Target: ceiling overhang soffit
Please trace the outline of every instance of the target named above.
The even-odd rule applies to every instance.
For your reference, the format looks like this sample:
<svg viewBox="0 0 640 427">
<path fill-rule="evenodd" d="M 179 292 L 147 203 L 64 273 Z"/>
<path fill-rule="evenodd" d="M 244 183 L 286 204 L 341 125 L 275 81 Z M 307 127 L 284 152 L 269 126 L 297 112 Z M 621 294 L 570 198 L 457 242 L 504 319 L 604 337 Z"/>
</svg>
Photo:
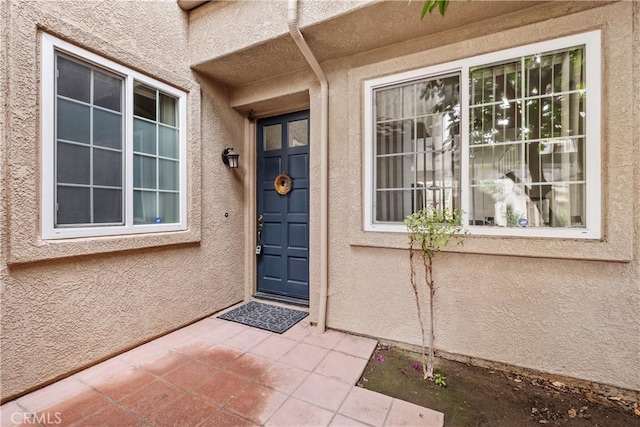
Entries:
<svg viewBox="0 0 640 427">
<path fill-rule="evenodd" d="M 420 21 L 421 1 L 407 3 L 394 1 L 384 2 L 374 2 L 344 14 L 301 28 L 305 38 L 314 54 L 320 63 L 367 52 L 384 47 L 408 41 L 415 40 L 415 51 L 424 50 L 425 41 L 435 34 L 467 26 L 511 14 L 515 19 L 501 19 L 502 25 L 496 29 L 494 25 L 480 26 L 484 34 L 524 25 L 564 14 L 593 7 L 602 6 L 604 2 L 596 2 L 480 1 L 462 2 L 451 5 L 444 18 L 436 14 L 426 17 L 424 21 Z M 269 39 L 256 41 L 246 47 L 192 64 L 194 70 L 232 87 L 241 87 L 277 76 L 310 69 L 306 61 L 287 32 L 278 35 Z M 213 44 L 216 38 L 225 36 L 221 34 L 211 38 Z M 530 9 L 526 14 L 520 13 L 523 9 Z"/>
</svg>

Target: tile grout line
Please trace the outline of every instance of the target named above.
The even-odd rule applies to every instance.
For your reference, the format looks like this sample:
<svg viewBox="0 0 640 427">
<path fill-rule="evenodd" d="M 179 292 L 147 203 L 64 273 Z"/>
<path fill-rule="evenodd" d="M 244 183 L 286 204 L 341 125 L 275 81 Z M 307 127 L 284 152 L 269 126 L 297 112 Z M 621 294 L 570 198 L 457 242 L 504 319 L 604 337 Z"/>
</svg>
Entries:
<svg viewBox="0 0 640 427">
<path fill-rule="evenodd" d="M 109 401 L 109 404 L 114 406 L 130 414 L 135 418 L 142 422 L 146 422 L 146 418 L 143 418 L 138 414 L 125 407 L 115 400 L 101 391 L 95 388 L 91 385 L 83 381 L 79 378 L 76 378 L 77 381 L 89 387 L 89 389 L 103 396 L 107 400 Z M 80 420 L 73 423 L 74 424 L 80 424 L 87 419 L 106 410 L 106 408 L 102 408 L 97 411 L 90 414 Z M 146 385 L 141 387 L 135 391 L 124 396 L 123 399 L 146 387 Z"/>
<path fill-rule="evenodd" d="M 388 409 L 385 417 L 381 426 L 384 427 L 386 426 L 388 419 L 392 409 L 394 406 L 397 400 L 398 399 L 392 398 L 391 404 L 390 405 Z"/>
</svg>

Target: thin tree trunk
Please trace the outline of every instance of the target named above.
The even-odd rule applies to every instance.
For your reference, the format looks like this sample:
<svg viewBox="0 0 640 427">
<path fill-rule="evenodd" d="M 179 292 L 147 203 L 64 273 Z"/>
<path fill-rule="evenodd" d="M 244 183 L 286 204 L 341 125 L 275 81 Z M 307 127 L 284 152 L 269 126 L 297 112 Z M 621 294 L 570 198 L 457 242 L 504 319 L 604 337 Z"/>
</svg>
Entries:
<svg viewBox="0 0 640 427">
<path fill-rule="evenodd" d="M 425 331 L 423 319 L 421 314 L 420 299 L 419 300 L 418 286 L 416 282 L 416 274 L 414 260 L 414 254 L 413 243 L 410 248 L 410 281 L 414 295 L 417 308 L 418 317 L 421 330 L 422 348 L 422 364 L 424 376 L 426 379 L 426 346 Z"/>
<path fill-rule="evenodd" d="M 435 353 L 434 346 L 434 303 L 435 289 L 433 277 L 432 258 L 429 257 L 426 266 L 427 284 L 429 288 L 429 293 L 430 297 L 429 301 L 430 317 L 429 349 L 429 356 L 427 365 L 427 369 L 425 373 L 425 379 L 433 379 Z"/>
</svg>

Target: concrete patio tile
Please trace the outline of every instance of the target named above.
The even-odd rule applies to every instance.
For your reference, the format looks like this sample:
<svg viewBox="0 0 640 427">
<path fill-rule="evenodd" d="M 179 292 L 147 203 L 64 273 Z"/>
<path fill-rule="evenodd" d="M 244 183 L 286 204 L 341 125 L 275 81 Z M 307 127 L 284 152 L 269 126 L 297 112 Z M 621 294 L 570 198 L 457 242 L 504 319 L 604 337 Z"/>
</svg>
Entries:
<svg viewBox="0 0 640 427">
<path fill-rule="evenodd" d="M 231 427 L 229 426 L 238 427 L 252 427 L 257 425 L 254 423 L 222 409 L 214 415 L 201 425 L 201 427 Z"/>
<path fill-rule="evenodd" d="M 165 426 L 169 427 L 178 426 L 195 426 L 199 425 L 220 410 L 216 405 L 197 397 L 187 394 L 170 403 L 157 413 L 147 420 L 154 426 L 162 427 Z"/>
<path fill-rule="evenodd" d="M 31 415 L 28 411 L 24 411 L 15 401 L 11 401 L 0 406 L 0 426 L 6 427 L 10 427 L 17 426 L 23 424 L 28 424 L 27 420 L 31 419 L 32 413 Z"/>
<path fill-rule="evenodd" d="M 305 370 L 312 371 L 328 353 L 329 350 L 303 343 L 299 343 L 280 359 L 280 362 L 285 364 Z"/>
<path fill-rule="evenodd" d="M 249 385 L 249 381 L 223 371 L 219 371 L 219 372 L 208 378 L 192 391 L 220 406 L 223 406 L 240 394 L 241 391 Z"/>
<path fill-rule="evenodd" d="M 309 372 L 304 370 L 280 363 L 276 363 L 270 367 L 268 371 L 261 376 L 256 381 L 274 389 L 282 392 L 286 394 L 291 394 L 305 379 L 309 374 Z"/>
<path fill-rule="evenodd" d="M 245 353 L 224 368 L 226 371 L 251 380 L 254 380 L 266 373 L 273 363 L 271 360 L 263 357 Z"/>
<path fill-rule="evenodd" d="M 146 419 L 148 419 L 154 415 L 161 409 L 184 395 L 184 391 L 162 380 L 157 380 L 120 401 L 121 405 L 140 417 Z"/>
<path fill-rule="evenodd" d="M 118 358 L 112 358 L 79 372 L 70 378 L 76 378 L 85 383 L 92 386 L 96 384 L 100 384 L 131 371 L 133 367 L 122 360 Z"/>
<path fill-rule="evenodd" d="M 194 336 L 179 346 L 174 348 L 172 351 L 191 357 L 196 357 L 211 348 L 216 344 L 203 338 L 196 336 Z"/>
<path fill-rule="evenodd" d="M 269 337 L 271 334 L 268 332 L 253 328 L 248 328 L 231 338 L 225 341 L 225 345 L 232 348 L 245 352 L 249 351 L 257 345 Z"/>
<path fill-rule="evenodd" d="M 185 327 L 183 329 L 188 333 L 195 336 L 207 336 L 219 326 L 224 325 L 224 321 L 214 318 L 208 317 Z"/>
<path fill-rule="evenodd" d="M 211 335 L 208 338 L 218 344 L 223 344 L 229 339 L 248 329 L 248 327 L 231 321 L 221 320 L 225 323 L 215 328 Z"/>
<path fill-rule="evenodd" d="M 198 324 L 195 328 L 196 330 L 191 331 L 194 335 L 213 342 L 216 343 L 220 342 L 223 336 L 228 337 L 229 332 L 224 332 L 218 331 L 219 328 L 230 323 L 230 322 L 225 320 L 214 318 L 207 318 L 200 322 L 209 322 L 207 323 Z"/>
<path fill-rule="evenodd" d="M 59 424 L 70 425 L 90 416 L 98 412 L 111 405 L 111 401 L 101 394 L 93 390 L 87 390 L 76 396 L 42 411 L 38 412 L 38 419 L 47 421 L 41 423 L 46 425 L 53 424 Z"/>
<path fill-rule="evenodd" d="M 375 349 L 377 344 L 377 340 L 369 338 L 352 335 L 346 335 L 334 348 L 334 350 L 362 358 L 369 359 Z"/>
<path fill-rule="evenodd" d="M 139 368 L 133 368 L 132 370 L 113 378 L 92 384 L 92 387 L 112 399 L 116 401 L 120 400 L 130 394 L 134 393 L 143 387 L 158 379 L 155 376 Z"/>
<path fill-rule="evenodd" d="M 174 349 L 181 346 L 184 343 L 194 337 L 193 335 L 185 331 L 185 329 L 183 328 L 170 333 L 154 340 L 153 344 L 159 346 L 169 349 Z"/>
<path fill-rule="evenodd" d="M 132 349 L 116 357 L 116 359 L 119 359 L 132 366 L 137 367 L 153 362 L 160 359 L 170 352 L 167 348 L 156 345 L 152 342 L 150 342 Z"/>
<path fill-rule="evenodd" d="M 74 427 L 104 427 L 108 426 L 119 427 L 132 427 L 144 425 L 144 421 L 121 407 L 111 404 L 104 409 L 85 419 L 74 425 Z"/>
<path fill-rule="evenodd" d="M 174 352 L 168 352 L 162 357 L 152 362 L 147 363 L 141 366 L 141 369 L 158 376 L 162 376 L 169 372 L 170 372 L 187 363 L 192 360 L 187 356 Z"/>
<path fill-rule="evenodd" d="M 384 426 L 416 426 L 441 427 L 444 425 L 444 414 L 440 412 L 429 409 L 402 400 L 394 399 Z"/>
<path fill-rule="evenodd" d="M 286 426 L 299 427 L 308 426 L 312 427 L 321 426 L 326 426 L 331 420 L 333 413 L 324 409 L 318 407 L 306 402 L 290 397 L 284 403 L 267 422 L 265 426 L 281 427 Z"/>
<path fill-rule="evenodd" d="M 164 375 L 163 379 L 172 384 L 186 390 L 191 390 L 193 389 L 218 371 L 218 369 L 212 366 L 195 361 L 191 361 Z"/>
<path fill-rule="evenodd" d="M 309 334 L 313 333 L 314 328 L 310 324 L 308 321 L 302 320 L 281 335 L 283 337 L 297 341 L 300 341 L 307 337 Z"/>
<path fill-rule="evenodd" d="M 16 400 L 18 404 L 32 413 L 35 414 L 67 400 L 77 396 L 86 391 L 90 390 L 90 387 L 82 383 L 74 376 L 62 380 L 26 395 Z"/>
<path fill-rule="evenodd" d="M 340 406 L 351 389 L 351 386 L 342 382 L 312 373 L 305 380 L 292 394 L 292 396 L 335 412 Z"/>
<path fill-rule="evenodd" d="M 265 357 L 274 360 L 278 360 L 294 347 L 297 342 L 277 335 L 271 334 L 264 340 L 250 350 L 250 353 Z"/>
<path fill-rule="evenodd" d="M 303 340 L 305 343 L 329 349 L 333 349 L 344 337 L 346 334 L 336 331 L 331 330 L 327 330 L 323 333 L 314 332 L 306 336 Z"/>
<path fill-rule="evenodd" d="M 366 366 L 369 360 L 334 351 L 330 351 L 327 355 L 316 368 L 315 372 L 324 376 L 336 379 L 350 385 L 355 385 L 357 381 L 360 377 Z"/>
<path fill-rule="evenodd" d="M 369 424 L 365 424 L 350 418 L 344 416 L 339 414 L 336 414 L 333 419 L 329 425 L 329 427 L 369 427 Z"/>
<path fill-rule="evenodd" d="M 242 355 L 242 352 L 222 345 L 217 345 L 206 350 L 206 351 L 195 356 L 195 359 L 203 363 L 205 363 L 218 368 L 222 368 L 231 363 Z"/>
<path fill-rule="evenodd" d="M 338 412 L 343 415 L 374 426 L 382 426 L 385 420 L 393 399 L 388 396 L 358 387 L 353 386 L 351 390 Z"/>
<path fill-rule="evenodd" d="M 287 399 L 287 395 L 266 387 L 262 385 L 253 383 L 248 385 L 239 395 L 225 406 L 225 408 L 246 418 L 259 425 L 263 425 L 282 404 Z"/>
</svg>

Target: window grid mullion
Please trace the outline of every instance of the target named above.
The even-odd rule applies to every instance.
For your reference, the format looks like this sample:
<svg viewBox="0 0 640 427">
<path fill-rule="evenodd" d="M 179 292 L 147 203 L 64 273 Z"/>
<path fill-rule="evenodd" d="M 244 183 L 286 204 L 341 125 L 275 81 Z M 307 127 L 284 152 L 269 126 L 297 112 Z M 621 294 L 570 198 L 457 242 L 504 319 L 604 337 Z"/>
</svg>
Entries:
<svg viewBox="0 0 640 427">
<path fill-rule="evenodd" d="M 125 203 L 124 207 L 125 217 L 125 225 L 132 228 L 134 224 L 134 170 L 133 172 L 134 164 L 133 160 L 134 154 L 134 148 L 133 137 L 134 139 L 133 124 L 134 120 L 133 115 L 134 110 L 133 106 L 134 102 L 133 90 L 134 86 L 134 80 L 132 76 L 126 76 L 124 89 L 125 95 L 125 103 L 124 107 L 125 111 L 125 136 L 123 140 L 124 148 L 125 165 L 124 172 L 125 176 L 123 190 Z"/>
<path fill-rule="evenodd" d="M 412 197 L 413 201 L 412 208 L 412 213 L 418 211 L 421 207 L 418 203 L 418 192 L 422 190 L 418 186 L 418 135 L 417 116 L 418 98 L 417 83 L 412 84 L 413 92 L 413 109 L 412 113 L 413 119 L 413 131 L 412 146 L 413 152 L 411 157 L 411 161 L 413 165 L 413 182 L 411 186 L 412 190 Z"/>
<path fill-rule="evenodd" d="M 94 215 L 94 190 L 93 186 L 94 182 L 94 113 L 93 109 L 94 99 L 94 94 L 95 72 L 92 67 L 90 70 L 90 76 L 89 113 L 90 111 L 89 120 L 89 181 L 90 185 L 89 192 L 89 218 L 90 216 L 89 224 L 95 224 Z"/>
<path fill-rule="evenodd" d="M 156 219 L 161 218 L 160 213 L 160 188 L 159 184 L 160 176 L 159 144 L 159 129 L 160 103 L 160 96 L 159 91 L 155 90 L 156 106 L 156 121 L 155 126 L 156 130 L 155 135 L 156 139 L 155 143 L 156 147 L 156 160 L 155 158 L 156 166 L 156 192 Z"/>
<path fill-rule="evenodd" d="M 520 99 L 521 110 L 520 113 L 520 135 L 521 157 L 520 172 L 524 182 L 526 182 L 527 173 L 526 168 L 526 154 L 528 151 L 528 147 L 525 140 L 526 136 L 524 130 L 526 126 L 525 112 L 526 106 L 524 101 L 526 94 L 525 89 L 526 61 L 524 56 L 520 58 L 521 75 Z M 517 104 L 517 98 L 516 100 L 516 106 Z"/>
</svg>

